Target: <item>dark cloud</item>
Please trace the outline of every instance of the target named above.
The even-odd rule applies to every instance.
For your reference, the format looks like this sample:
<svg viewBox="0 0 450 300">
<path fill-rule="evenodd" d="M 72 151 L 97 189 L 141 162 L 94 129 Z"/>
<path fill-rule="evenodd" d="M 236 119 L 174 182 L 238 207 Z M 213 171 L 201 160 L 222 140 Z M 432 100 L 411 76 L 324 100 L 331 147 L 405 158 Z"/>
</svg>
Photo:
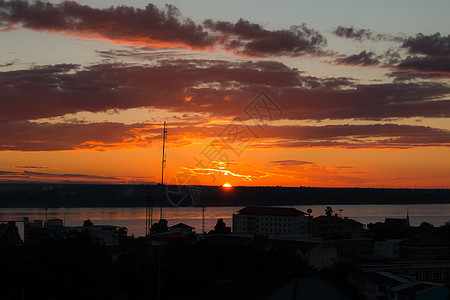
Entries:
<svg viewBox="0 0 450 300">
<path fill-rule="evenodd" d="M 174 5 L 166 5 L 165 9 L 158 9 L 154 4 L 149 4 L 143 9 L 126 6 L 119 6 L 106 9 L 98 9 L 85 5 L 81 5 L 73 1 L 66 1 L 56 4 L 38 1 L 31 3 L 21 0 L 14 1 L 0 1 L 0 29 L 9 30 L 20 28 L 41 31 L 59 32 L 87 38 L 99 38 L 139 45 L 155 45 L 161 47 L 186 47 L 197 50 L 213 49 L 217 46 L 223 47 L 235 53 L 250 56 L 269 56 L 282 55 L 295 56 L 320 52 L 326 41 L 317 31 L 309 28 L 304 24 L 299 26 L 293 26 L 288 30 L 266 30 L 260 25 L 252 23 L 242 19 L 235 24 L 220 21 L 206 20 L 203 25 L 197 24 L 190 19 L 182 18 L 179 10 Z"/>
<path fill-rule="evenodd" d="M 272 127 L 261 138 L 268 138 L 277 140 L 278 141 L 270 144 L 273 147 L 288 147 L 292 148 L 315 147 L 331 147 L 354 148 L 399 148 L 422 147 L 450 147 L 450 131 L 423 126 L 400 125 L 394 124 L 375 124 L 371 125 L 342 125 L 310 126 Z M 268 147 L 268 144 L 260 143 L 253 146 L 263 148 Z"/>
<path fill-rule="evenodd" d="M 0 150 L 37 151 L 69 150 L 80 149 L 93 149 L 102 150 L 110 148 L 121 148 L 126 147 L 131 148 L 137 146 L 151 146 L 152 140 L 148 135 L 140 134 L 139 129 L 144 127 L 137 124 L 133 126 L 116 123 L 67 124 L 63 124 L 33 123 L 25 121 L 19 122 L 3 122 L 0 128 L 0 139 L 2 142 L 0 146 Z"/>
<path fill-rule="evenodd" d="M 360 41 L 368 40 L 379 41 L 383 40 L 388 41 L 393 41 L 400 42 L 404 40 L 405 37 L 386 34 L 377 34 L 373 33 L 370 29 L 356 29 L 352 26 L 350 27 L 338 26 L 333 32 L 336 36 L 344 38 L 352 39 Z"/>
<path fill-rule="evenodd" d="M 310 147 L 374 148 L 442 147 L 450 147 L 450 131 L 422 126 L 397 125 L 392 124 L 354 125 L 298 126 L 268 126 L 263 132 L 258 124 L 246 123 L 238 124 L 237 128 L 242 134 L 242 139 L 228 139 L 226 134 L 229 129 L 228 124 L 204 124 L 198 123 L 190 124 L 180 123 L 170 123 L 170 138 L 168 144 L 172 147 L 183 147 L 191 144 L 195 139 L 202 140 L 212 138 L 217 139 L 217 146 L 233 147 L 235 143 L 239 143 L 251 137 L 253 141 L 250 147 L 262 148 L 285 147 L 297 148 Z M 46 124 L 23 122 L 11 122 L 2 126 L 0 130 L 0 139 L 2 143 L 0 151 L 48 151 L 89 149 L 96 150 L 144 148 L 151 147 L 154 140 L 161 141 L 161 129 L 153 124 L 133 124 L 127 125 L 115 123 L 66 124 L 64 123 Z M 273 165 L 286 166 L 314 164 L 312 162 L 296 160 L 272 161 Z M 250 132 L 257 133 L 258 137 L 251 136 Z M 249 134 L 245 136 L 245 129 L 250 129 Z M 188 135 L 189 141 L 185 142 Z"/>
<path fill-rule="evenodd" d="M 62 65 L 37 67 L 27 70 L 0 72 L 0 93 L 2 97 L 0 104 L 0 121 L 17 121 L 59 116 L 83 111 L 98 112 L 143 107 L 168 109 L 174 111 L 192 113 L 205 113 L 223 117 L 245 116 L 244 109 L 261 90 L 266 90 L 284 112 L 283 117 L 294 120 L 303 119 L 346 119 L 350 118 L 371 119 L 380 119 L 396 117 L 450 117 L 450 100 L 442 99 L 450 90 L 445 84 L 433 83 L 403 83 L 399 82 L 379 84 L 355 85 L 349 78 L 330 78 L 322 79 L 310 76 L 305 76 L 297 70 L 289 68 L 281 63 L 268 61 L 252 62 L 235 62 L 196 60 L 163 60 L 151 65 L 99 64 L 82 69 L 75 65 Z"/>
<path fill-rule="evenodd" d="M 3 67 L 8 67 L 13 65 L 17 63 L 18 60 L 16 60 L 2 64 L 0 64 L 0 68 Z"/>
<path fill-rule="evenodd" d="M 20 166 L 14 166 L 15 169 L 55 169 L 51 167 L 41 166 L 32 166 L 26 165 L 22 165 Z"/>
<path fill-rule="evenodd" d="M 36 175 L 40 177 L 49 177 L 70 178 L 77 178 L 94 179 L 99 180 L 97 179 L 108 180 L 116 180 L 119 178 L 117 177 L 110 177 L 98 175 L 80 174 L 68 174 L 48 173 L 44 172 L 26 171 L 25 169 L 24 174 L 31 175 Z"/>
<path fill-rule="evenodd" d="M 221 38 L 221 42 L 227 50 L 231 50 L 238 53 L 253 56 L 272 56 L 285 55 L 296 56 L 308 53 L 316 53 L 321 52 L 321 48 L 326 45 L 326 40 L 321 34 L 314 30 L 309 28 L 304 24 L 300 26 L 293 26 L 288 30 L 283 30 L 269 31 L 257 24 L 251 23 L 246 20 L 241 19 L 236 23 L 208 20 L 203 23 L 205 27 L 222 34 Z"/>
<path fill-rule="evenodd" d="M 368 39 L 372 39 L 373 34 L 370 30 L 366 29 L 356 29 L 352 27 L 348 27 L 338 26 L 336 30 L 332 32 L 337 36 L 345 38 L 354 39 L 361 41 L 362 40 Z"/>
<path fill-rule="evenodd" d="M 71 1 L 66 1 L 56 4 L 38 1 L 31 3 L 20 0 L 14 1 L 0 1 L 0 19 L 4 26 L 20 26 L 27 29 L 63 32 L 80 36 L 93 37 L 101 37 L 107 39 L 124 41 L 132 43 L 144 44 L 163 43 L 184 45 L 189 47 L 203 49 L 212 45 L 214 41 L 200 25 L 196 25 L 191 19 L 181 19 L 179 10 L 174 5 L 167 5 L 165 10 L 158 9 L 155 5 L 149 4 L 143 9 L 126 6 L 113 7 L 106 9 L 97 9 Z"/>
<path fill-rule="evenodd" d="M 408 57 L 396 66 L 397 69 L 412 70 L 418 73 L 438 73 L 443 75 L 450 76 L 450 57 L 420 57 L 414 56 L 416 57 Z"/>
<path fill-rule="evenodd" d="M 132 176 L 126 176 L 120 177 L 108 176 L 92 174 L 74 174 L 60 173 L 38 172 L 32 171 L 14 172 L 0 171 L 0 182 L 19 182 L 25 179 L 31 182 L 44 182 L 42 181 L 48 182 L 75 183 L 84 184 L 96 182 L 113 183 L 140 183 L 138 184 L 154 182 L 154 178 L 155 177 L 151 176 L 147 178 Z"/>
<path fill-rule="evenodd" d="M 414 54 L 420 54 L 425 55 L 431 57 L 450 58 L 450 35 L 443 36 L 439 33 L 435 33 L 434 35 L 425 35 L 419 32 L 415 37 L 411 37 L 407 39 L 403 42 L 402 47 L 408 50 L 409 53 Z"/>
<path fill-rule="evenodd" d="M 406 80 L 420 78 L 446 78 L 450 77 L 450 35 L 446 36 L 441 36 L 439 32 L 432 35 L 417 34 L 415 37 L 411 37 L 405 40 L 402 45 L 402 48 L 406 49 L 412 56 L 407 57 L 402 60 L 397 59 L 397 60 L 387 64 L 396 70 L 389 75 L 396 78 L 398 80 Z"/>
<path fill-rule="evenodd" d="M 335 61 L 337 64 L 350 65 L 354 65 L 371 66 L 379 64 L 379 60 L 375 55 L 373 52 L 367 52 L 364 50 L 357 54 L 351 55 L 341 58 L 340 58 Z"/>
<path fill-rule="evenodd" d="M 270 163 L 274 165 L 283 166 L 292 166 L 307 165 L 313 164 L 315 163 L 306 161 L 292 160 L 282 160 L 280 161 L 271 161 Z"/>
<path fill-rule="evenodd" d="M 443 78 L 448 77 L 446 74 L 440 73 L 425 73 L 414 71 L 397 71 L 395 72 L 391 72 L 387 74 L 387 76 L 396 78 L 395 79 L 395 81 L 405 81 L 417 79 L 419 78 L 424 79 L 439 79 Z"/>
</svg>

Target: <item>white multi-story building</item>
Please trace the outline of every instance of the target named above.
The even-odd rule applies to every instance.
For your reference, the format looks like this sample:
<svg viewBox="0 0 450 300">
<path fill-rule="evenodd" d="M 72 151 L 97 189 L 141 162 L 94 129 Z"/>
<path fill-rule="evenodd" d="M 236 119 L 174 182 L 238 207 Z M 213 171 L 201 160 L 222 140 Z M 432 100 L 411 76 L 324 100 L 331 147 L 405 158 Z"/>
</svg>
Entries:
<svg viewBox="0 0 450 300">
<path fill-rule="evenodd" d="M 309 233 L 309 222 L 307 214 L 294 208 L 268 207 L 246 207 L 240 210 L 239 210 L 237 214 L 233 214 L 233 233 L 240 234 L 250 234 L 266 236 L 292 236 L 307 237 Z"/>
</svg>

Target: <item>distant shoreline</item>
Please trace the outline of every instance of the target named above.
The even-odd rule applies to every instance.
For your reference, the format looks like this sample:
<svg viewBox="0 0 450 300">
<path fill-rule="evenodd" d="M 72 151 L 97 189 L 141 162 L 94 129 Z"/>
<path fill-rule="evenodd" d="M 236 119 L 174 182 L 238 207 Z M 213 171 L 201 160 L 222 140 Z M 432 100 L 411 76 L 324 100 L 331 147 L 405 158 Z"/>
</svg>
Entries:
<svg viewBox="0 0 450 300">
<path fill-rule="evenodd" d="M 237 206 L 278 206 L 301 205 L 370 204 L 433 204 L 450 203 L 450 189 L 390 189 L 368 188 L 322 188 L 300 187 L 234 187 L 230 189 L 224 189 L 219 186 L 200 186 L 195 189 L 201 193 L 200 201 L 193 206 L 216 207 Z M 18 183 L 0 183 L 0 207 L 4 208 L 21 207 L 49 208 L 62 207 L 146 207 L 147 201 L 152 202 L 154 206 L 174 206 L 167 199 L 165 191 L 160 186 L 152 185 L 116 185 L 94 184 L 60 184 Z M 168 186 L 168 190 L 189 194 L 187 187 Z M 181 203 L 180 206 L 192 206 L 191 203 Z M 172 196 L 177 193 L 168 193 Z M 174 203 L 178 199 L 172 199 Z M 151 193 L 146 192 L 150 189 Z"/>
</svg>

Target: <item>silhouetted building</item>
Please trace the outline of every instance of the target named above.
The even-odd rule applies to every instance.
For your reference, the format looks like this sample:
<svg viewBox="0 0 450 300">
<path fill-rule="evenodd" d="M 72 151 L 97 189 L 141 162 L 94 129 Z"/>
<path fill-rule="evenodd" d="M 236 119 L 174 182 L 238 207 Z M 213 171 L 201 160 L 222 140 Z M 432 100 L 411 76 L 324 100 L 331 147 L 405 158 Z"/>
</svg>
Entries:
<svg viewBox="0 0 450 300">
<path fill-rule="evenodd" d="M 389 238 L 403 238 L 407 237 L 410 233 L 411 230 L 409 220 L 409 216 L 407 215 L 405 219 L 397 218 L 386 218 L 384 224 L 384 230 Z"/>
<path fill-rule="evenodd" d="M 38 244 L 47 239 L 52 239 L 58 236 L 64 236 L 64 227 L 57 221 L 49 220 L 45 223 L 51 222 L 49 227 L 45 226 L 43 220 L 35 220 L 31 223 L 27 217 L 24 217 L 24 244 L 28 246 L 29 245 L 33 245 Z M 55 226 L 59 224 L 62 226 Z"/>
<path fill-rule="evenodd" d="M 240 234 L 247 234 L 260 235 L 268 237 L 275 236 L 296 236 L 307 237 L 309 233 L 309 228 L 308 215 L 305 213 L 294 208 L 268 207 L 246 207 L 240 210 L 239 210 L 237 214 L 233 214 L 233 233 Z"/>
<path fill-rule="evenodd" d="M 393 273 L 379 271 L 381 272 L 351 272 L 348 279 L 351 284 L 357 287 L 359 291 L 364 297 L 364 299 L 374 300 L 387 299 L 393 300 L 402 299 L 446 299 L 446 295 L 448 294 L 448 290 L 445 285 L 430 282 L 418 281 L 413 278 L 398 275 Z"/>
<path fill-rule="evenodd" d="M 450 285 L 450 260 L 427 260 L 425 261 L 395 261 L 387 263 L 378 263 L 364 264 L 359 266 L 360 269 L 365 272 L 372 272 L 383 271 L 396 273 L 415 277 L 418 280 L 428 281 Z"/>
<path fill-rule="evenodd" d="M 46 239 L 65 238 L 69 231 L 76 231 L 80 232 L 84 230 L 89 231 L 92 236 L 101 240 L 102 243 L 107 246 L 118 245 L 119 243 L 119 227 L 112 225 L 93 225 L 91 221 L 90 226 L 69 226 L 67 227 L 63 226 L 63 220 L 59 219 L 50 219 L 44 223 L 42 220 L 34 220 L 33 222 L 29 222 L 29 220 L 26 216 L 24 219 L 24 241 L 25 245 L 34 245 L 40 243 Z"/>
<path fill-rule="evenodd" d="M 191 233 L 195 231 L 195 228 L 186 224 L 182 223 L 178 223 L 178 224 L 171 226 L 170 229 L 171 232 L 182 232 Z"/>
<path fill-rule="evenodd" d="M 399 243 L 399 254 L 401 259 L 420 260 L 427 260 L 449 258 L 450 256 L 450 242 L 437 235 L 433 233 L 428 233 L 426 234 L 419 234 L 415 235 L 410 238 L 404 240 Z"/>
<path fill-rule="evenodd" d="M 325 215 L 314 218 L 312 227 L 313 231 L 313 235 L 318 236 L 324 238 L 351 238 L 353 233 L 360 233 L 364 232 L 364 226 L 363 224 L 352 219 L 346 218 L 342 218 L 336 215 L 328 216 L 323 216 Z"/>
</svg>

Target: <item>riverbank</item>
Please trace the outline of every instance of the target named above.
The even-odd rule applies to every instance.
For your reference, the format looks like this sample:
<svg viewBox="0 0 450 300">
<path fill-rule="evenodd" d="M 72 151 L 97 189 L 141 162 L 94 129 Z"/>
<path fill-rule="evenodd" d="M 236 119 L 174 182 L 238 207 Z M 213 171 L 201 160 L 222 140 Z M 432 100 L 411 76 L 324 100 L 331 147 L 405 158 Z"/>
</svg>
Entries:
<svg viewBox="0 0 450 300">
<path fill-rule="evenodd" d="M 163 187 L 156 185 L 111 185 L 89 184 L 34 184 L 1 183 L 0 188 L 0 207 L 31 207 L 40 208 L 63 207 L 139 207 L 146 206 L 147 201 L 152 202 L 157 206 L 253 206 L 331 205 L 342 204 L 439 204 L 450 203 L 450 189 L 387 189 L 365 188 L 325 188 L 303 187 L 234 187 L 225 189 L 219 186 L 199 186 L 194 189 L 182 186 L 173 186 Z"/>
</svg>

